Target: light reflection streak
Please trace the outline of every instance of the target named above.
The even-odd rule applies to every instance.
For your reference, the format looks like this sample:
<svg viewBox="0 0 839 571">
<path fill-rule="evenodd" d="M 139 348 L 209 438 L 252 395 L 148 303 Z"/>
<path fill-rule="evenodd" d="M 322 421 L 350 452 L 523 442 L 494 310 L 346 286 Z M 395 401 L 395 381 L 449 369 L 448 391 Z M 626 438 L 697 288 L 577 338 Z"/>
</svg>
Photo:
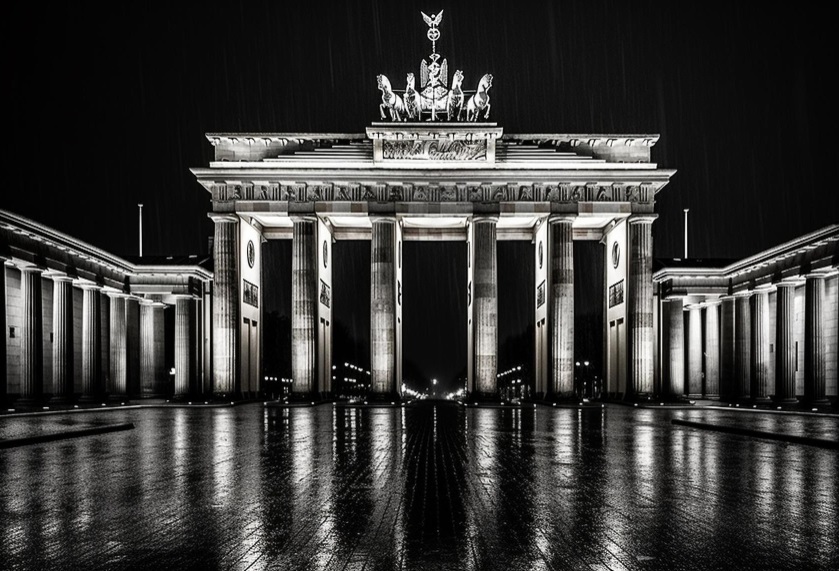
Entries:
<svg viewBox="0 0 839 571">
<path fill-rule="evenodd" d="M 232 436 L 234 427 L 233 412 L 221 409 L 214 412 L 212 424 L 213 444 L 212 452 L 213 456 L 213 489 L 212 506 L 217 507 L 228 507 L 231 492 L 234 488 L 235 483 L 233 477 L 234 459 L 233 440 Z"/>
</svg>

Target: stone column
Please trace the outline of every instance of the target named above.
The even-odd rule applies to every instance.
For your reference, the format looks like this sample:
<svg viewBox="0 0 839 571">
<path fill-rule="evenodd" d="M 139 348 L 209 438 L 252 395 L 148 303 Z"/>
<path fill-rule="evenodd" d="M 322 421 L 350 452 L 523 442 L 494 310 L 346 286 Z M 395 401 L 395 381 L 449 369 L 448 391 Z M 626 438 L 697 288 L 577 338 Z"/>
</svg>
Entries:
<svg viewBox="0 0 839 571">
<path fill-rule="evenodd" d="M 573 232 L 572 227 L 575 216 L 560 216 L 549 217 L 550 269 L 550 305 L 549 309 L 550 333 L 551 377 L 549 390 L 556 398 L 571 398 L 575 397 L 574 366 L 574 277 Z"/>
<path fill-rule="evenodd" d="M 194 335 L 194 303 L 191 296 L 184 295 L 176 297 L 175 317 L 175 382 L 174 393 L 175 397 L 185 397 L 191 394 L 193 389 L 194 367 L 194 348 L 195 344 Z"/>
<path fill-rule="evenodd" d="M 73 328 L 73 291 L 72 278 L 64 275 L 53 275 L 53 340 L 52 349 L 53 395 L 52 402 L 60 403 L 71 401 L 74 393 L 74 351 Z"/>
<path fill-rule="evenodd" d="M 701 320 L 702 310 L 701 306 L 695 304 L 688 307 L 688 321 L 689 325 L 688 346 L 688 389 L 689 397 L 694 398 L 700 398 L 703 393 L 703 366 L 702 343 L 702 325 Z"/>
<path fill-rule="evenodd" d="M 21 289 L 22 315 L 20 365 L 21 369 L 21 383 L 20 398 L 17 402 L 21 404 L 31 404 L 40 400 L 43 394 L 43 322 L 42 311 L 41 268 L 31 267 L 21 267 Z"/>
<path fill-rule="evenodd" d="M 737 294 L 735 314 L 736 321 L 735 328 L 735 378 L 733 398 L 745 398 L 751 395 L 751 372 L 750 368 L 751 354 L 751 314 L 750 305 L 751 291 Z"/>
<path fill-rule="evenodd" d="M 750 393 L 753 401 L 768 401 L 768 368 L 770 364 L 769 353 L 769 291 L 765 289 L 757 289 L 752 297 L 751 326 L 751 380 Z"/>
<path fill-rule="evenodd" d="M 824 330 L 823 307 L 825 303 L 825 276 L 820 274 L 811 274 L 806 276 L 805 291 L 805 314 L 804 399 L 807 403 L 816 404 L 825 404 L 830 401 L 826 398 L 826 354 Z"/>
<path fill-rule="evenodd" d="M 497 246 L 496 238 L 497 217 L 487 216 L 473 217 L 473 237 L 474 325 L 474 363 L 475 385 L 479 398 L 495 398 L 497 387 Z"/>
<path fill-rule="evenodd" d="M 100 314 L 101 306 L 100 293 L 101 287 L 97 285 L 87 284 L 83 286 L 82 337 L 82 402 L 88 402 L 93 401 L 102 396 L 103 388 L 101 384 L 102 375 L 101 366 L 101 331 Z"/>
<path fill-rule="evenodd" d="M 107 391 L 116 398 L 124 398 L 127 394 L 128 357 L 127 342 L 126 299 L 125 294 L 110 294 L 110 365 L 110 385 Z"/>
<path fill-rule="evenodd" d="M 132 397 L 137 397 L 141 395 L 140 367 L 140 308 L 139 299 L 135 297 L 128 297 L 125 301 L 126 335 L 127 370 L 126 381 L 126 394 Z"/>
<path fill-rule="evenodd" d="M 664 317 L 663 322 L 666 326 L 666 337 L 665 335 L 666 348 L 664 368 L 667 379 L 666 391 L 669 396 L 680 397 L 685 394 L 684 371 L 684 327 L 683 302 L 681 298 L 663 300 L 663 309 Z"/>
<path fill-rule="evenodd" d="M 774 396 L 777 401 L 792 403 L 797 402 L 795 395 L 795 349 L 794 334 L 795 312 L 795 282 L 781 282 L 777 284 L 776 303 L 776 335 L 775 358 L 775 387 Z"/>
<path fill-rule="evenodd" d="M 316 261 L 315 253 L 317 229 L 316 217 L 294 217 L 293 222 L 292 293 L 292 392 L 299 395 L 309 395 L 317 391 L 316 382 L 316 270 L 314 265 Z"/>
<path fill-rule="evenodd" d="M 7 311 L 6 300 L 6 270 L 5 259 L 0 256 L 0 332 L 2 332 L 2 336 L 0 336 L 0 405 L 5 405 L 8 396 L 7 361 L 7 328 L 6 315 Z"/>
<path fill-rule="evenodd" d="M 719 398 L 720 394 L 720 333 L 719 318 L 720 302 L 712 301 L 705 307 L 705 394 L 706 398 Z"/>
<path fill-rule="evenodd" d="M 237 237 L 238 219 L 235 215 L 211 213 L 210 217 L 215 223 L 213 248 L 214 266 L 213 301 L 213 394 L 226 400 L 238 391 L 239 341 L 239 318 L 238 243 Z"/>
<path fill-rule="evenodd" d="M 736 350 L 735 329 L 735 298 L 732 296 L 725 296 L 721 298 L 721 338 L 720 347 L 721 359 L 720 382 L 720 393 L 721 397 L 726 399 L 731 398 L 735 392 L 736 381 L 735 354 Z"/>
<path fill-rule="evenodd" d="M 395 316 L 396 307 L 395 292 L 395 269 L 396 219 L 391 216 L 372 216 L 371 273 L 371 393 L 378 396 L 395 394 L 397 389 L 396 369 Z"/>
<path fill-rule="evenodd" d="M 652 242 L 651 227 L 657 215 L 633 215 L 628 220 L 630 257 L 629 261 L 628 322 L 630 364 L 629 369 L 629 393 L 635 395 L 649 395 L 653 393 L 654 377 L 653 285 L 652 280 Z"/>
<path fill-rule="evenodd" d="M 161 397 L 165 396 L 166 371 L 164 361 L 164 319 L 163 312 L 165 304 L 149 300 L 141 300 L 140 305 L 140 372 L 141 396 L 145 398 Z"/>
</svg>

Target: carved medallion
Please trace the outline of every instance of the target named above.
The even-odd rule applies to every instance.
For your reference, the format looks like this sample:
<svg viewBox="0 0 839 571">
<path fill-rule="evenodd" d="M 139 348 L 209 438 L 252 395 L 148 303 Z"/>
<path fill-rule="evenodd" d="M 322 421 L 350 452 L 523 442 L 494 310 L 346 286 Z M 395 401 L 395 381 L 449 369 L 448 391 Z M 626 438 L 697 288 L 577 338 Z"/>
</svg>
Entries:
<svg viewBox="0 0 839 571">
<path fill-rule="evenodd" d="M 619 242 L 615 241 L 612 247 L 612 253 L 611 255 L 613 268 L 617 269 L 620 259 L 620 249 Z"/>
<path fill-rule="evenodd" d="M 249 239 L 246 249 L 246 255 L 248 266 L 253 269 L 255 262 L 255 247 L 253 241 Z"/>
</svg>

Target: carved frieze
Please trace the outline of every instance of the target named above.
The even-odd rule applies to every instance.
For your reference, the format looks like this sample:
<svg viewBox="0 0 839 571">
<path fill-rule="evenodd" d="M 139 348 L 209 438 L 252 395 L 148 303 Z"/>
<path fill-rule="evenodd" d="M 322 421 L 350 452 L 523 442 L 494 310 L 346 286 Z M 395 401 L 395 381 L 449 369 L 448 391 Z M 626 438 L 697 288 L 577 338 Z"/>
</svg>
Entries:
<svg viewBox="0 0 839 571">
<path fill-rule="evenodd" d="M 353 202 L 369 201 L 386 202 L 518 202 L 543 201 L 563 203 L 590 202 L 615 202 L 648 203 L 655 199 L 655 183 L 628 184 L 622 183 L 603 184 L 594 182 L 582 183 L 561 182 L 554 184 L 485 183 L 479 185 L 462 183 L 437 185 L 422 183 L 373 184 L 349 183 L 283 184 L 271 182 L 249 182 L 219 182 L 212 185 L 211 189 L 214 202 L 228 202 L 240 200 L 265 201 L 312 202 L 346 201 Z"/>
<path fill-rule="evenodd" d="M 487 140 L 471 141 L 453 140 L 455 141 L 432 140 L 398 141 L 384 140 L 382 149 L 383 159 L 390 160 L 473 161 L 485 161 L 487 157 Z"/>
</svg>

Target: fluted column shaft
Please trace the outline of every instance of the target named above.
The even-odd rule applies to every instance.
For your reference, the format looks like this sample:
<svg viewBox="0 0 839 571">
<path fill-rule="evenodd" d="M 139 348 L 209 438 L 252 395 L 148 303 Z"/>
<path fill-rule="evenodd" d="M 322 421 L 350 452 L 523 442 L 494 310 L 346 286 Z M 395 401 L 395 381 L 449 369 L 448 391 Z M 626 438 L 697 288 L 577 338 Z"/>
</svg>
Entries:
<svg viewBox="0 0 839 571">
<path fill-rule="evenodd" d="M 666 347 L 667 351 L 665 365 L 665 372 L 667 379 L 666 391 L 671 396 L 679 397 L 685 394 L 684 371 L 684 326 L 683 303 L 682 299 L 668 299 L 663 302 L 664 315 L 666 327 Z"/>
<path fill-rule="evenodd" d="M 220 214 L 210 214 L 215 224 L 213 248 L 214 264 L 213 302 L 213 394 L 227 398 L 238 391 L 239 365 L 238 355 L 239 351 L 239 299 L 237 235 L 238 227 L 238 218 L 232 215 Z"/>
<path fill-rule="evenodd" d="M 736 380 L 735 356 L 736 350 L 735 327 L 735 299 L 732 295 L 721 298 L 720 315 L 721 325 L 720 360 L 721 364 L 720 377 L 720 395 L 724 398 L 730 398 L 735 392 Z"/>
<path fill-rule="evenodd" d="M 140 303 L 140 366 L 141 396 L 146 397 L 163 397 L 167 392 L 165 388 L 167 378 L 164 360 L 164 317 L 163 313 L 165 304 L 145 300 Z"/>
<path fill-rule="evenodd" d="M 292 360 L 293 393 L 308 394 L 316 391 L 316 281 L 317 277 L 315 265 L 316 261 L 315 251 L 317 227 L 316 218 L 295 218 L 293 224 L 292 291 Z"/>
<path fill-rule="evenodd" d="M 100 312 L 101 308 L 100 287 L 96 286 L 83 286 L 82 336 L 82 398 L 88 400 L 101 395 L 102 391 L 101 382 L 102 377 L 101 364 L 101 333 Z"/>
<path fill-rule="evenodd" d="M 551 281 L 550 298 L 551 370 L 551 391 L 556 397 L 569 398 L 575 396 L 574 375 L 574 292 L 573 217 L 567 216 L 549 218 L 549 234 L 551 263 L 550 268 Z"/>
<path fill-rule="evenodd" d="M 40 399 L 43 393 L 43 324 L 42 311 L 41 268 L 26 267 L 21 269 L 22 326 L 21 331 L 21 385 L 20 396 L 22 401 L 31 401 Z"/>
<path fill-rule="evenodd" d="M 689 329 L 688 369 L 689 379 L 689 396 L 694 397 L 700 397 L 703 393 L 703 366 L 702 343 L 702 325 L 701 320 L 702 310 L 700 306 L 694 305 L 689 307 L 688 315 Z"/>
<path fill-rule="evenodd" d="M 720 332 L 719 319 L 720 303 L 711 303 L 705 307 L 705 342 L 704 346 L 705 362 L 705 396 L 715 398 L 720 397 Z"/>
<path fill-rule="evenodd" d="M 126 299 L 124 295 L 119 294 L 110 296 L 111 305 L 110 310 L 110 385 L 107 390 L 114 396 L 125 396 L 127 392 L 128 355 L 127 346 Z"/>
<path fill-rule="evenodd" d="M 6 301 L 6 268 L 4 259 L 0 257 L 0 332 L 3 332 L 2 339 L 0 342 L 0 404 L 5 404 L 8 393 L 7 364 L 7 348 L 6 333 L 7 329 L 6 314 L 7 310 Z"/>
<path fill-rule="evenodd" d="M 371 389 L 374 394 L 391 394 L 396 392 L 395 333 L 395 304 L 394 277 L 396 220 L 392 217 L 374 217 L 372 221 L 371 272 Z"/>
<path fill-rule="evenodd" d="M 194 335 L 193 331 L 194 303 L 191 297 L 180 296 L 176 298 L 175 319 L 175 385 L 174 390 L 175 396 L 188 396 L 192 391 L 194 372 L 193 360 L 194 352 Z"/>
<path fill-rule="evenodd" d="M 794 333 L 795 311 L 795 284 L 788 282 L 777 283 L 776 306 L 776 333 L 775 356 L 775 396 L 776 400 L 787 402 L 795 402 L 795 352 Z"/>
<path fill-rule="evenodd" d="M 652 394 L 654 387 L 654 356 L 652 259 L 652 225 L 655 215 L 631 216 L 628 223 L 630 256 L 628 308 L 630 366 L 629 367 L 629 392 L 638 395 Z"/>
<path fill-rule="evenodd" d="M 769 358 L 769 290 L 756 290 L 752 298 L 751 355 L 751 388 L 750 392 L 752 400 L 768 400 L 768 380 L 770 359 Z"/>
<path fill-rule="evenodd" d="M 72 279 L 67 276 L 53 276 L 53 331 L 52 358 L 53 386 L 53 399 L 59 401 L 68 400 L 73 396 L 74 388 L 74 351 L 73 328 L 73 292 Z"/>
<path fill-rule="evenodd" d="M 140 306 L 139 299 L 134 297 L 130 297 L 125 300 L 126 334 L 127 372 L 126 376 L 127 394 L 132 397 L 141 395 L 140 364 L 141 360 L 140 353 L 140 336 L 141 331 L 140 324 Z"/>
<path fill-rule="evenodd" d="M 735 380 L 733 397 L 748 397 L 751 393 L 751 316 L 750 301 L 751 293 L 737 295 L 736 301 L 735 317 L 736 321 L 735 330 Z"/>
<path fill-rule="evenodd" d="M 826 350 L 825 345 L 823 309 L 825 294 L 825 276 L 817 274 L 806 276 L 805 291 L 805 325 L 804 390 L 805 401 L 812 403 L 826 403 Z"/>
<path fill-rule="evenodd" d="M 474 300 L 474 369 L 476 390 L 481 396 L 488 397 L 495 394 L 497 386 L 497 244 L 496 238 L 497 218 L 489 217 L 475 217 L 473 221 L 473 245 L 474 253 L 473 260 Z"/>
</svg>

